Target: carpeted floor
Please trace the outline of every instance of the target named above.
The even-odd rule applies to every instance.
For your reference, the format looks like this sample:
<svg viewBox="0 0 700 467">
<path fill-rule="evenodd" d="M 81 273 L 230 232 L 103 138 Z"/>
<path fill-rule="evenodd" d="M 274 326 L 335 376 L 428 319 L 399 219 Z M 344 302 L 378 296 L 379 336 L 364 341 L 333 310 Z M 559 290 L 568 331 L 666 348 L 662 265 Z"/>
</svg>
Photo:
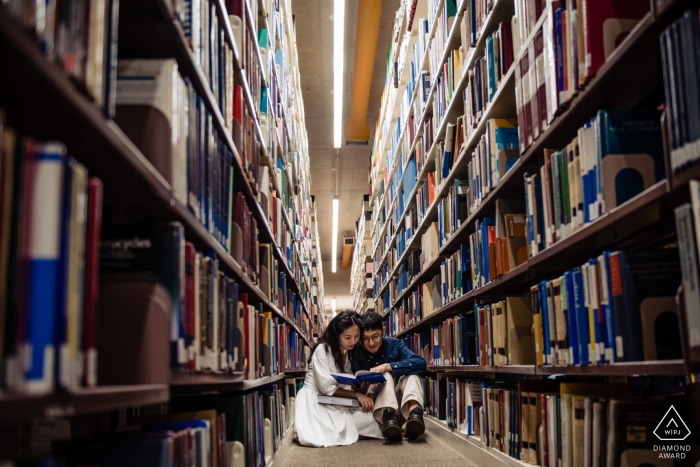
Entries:
<svg viewBox="0 0 700 467">
<path fill-rule="evenodd" d="M 304 447 L 295 442 L 290 448 L 281 467 L 317 467 L 340 466 L 380 467 L 397 466 L 406 467 L 410 466 L 457 467 L 477 467 L 469 461 L 427 432 L 416 441 L 405 440 L 399 443 L 389 443 L 382 440 L 361 440 L 352 445 L 329 448 L 314 448 Z"/>
</svg>

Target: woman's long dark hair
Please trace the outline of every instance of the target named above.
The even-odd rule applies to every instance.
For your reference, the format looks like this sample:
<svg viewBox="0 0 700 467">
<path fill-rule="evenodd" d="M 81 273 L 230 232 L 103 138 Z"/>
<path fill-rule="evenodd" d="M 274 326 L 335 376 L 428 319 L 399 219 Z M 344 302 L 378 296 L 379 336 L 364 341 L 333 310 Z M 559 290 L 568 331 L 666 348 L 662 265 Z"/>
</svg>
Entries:
<svg viewBox="0 0 700 467">
<path fill-rule="evenodd" d="M 311 359 L 315 351 L 320 345 L 324 345 L 326 351 L 331 353 L 339 371 L 344 372 L 343 356 L 339 344 L 339 336 L 347 329 L 356 324 L 361 330 L 361 317 L 356 311 L 347 310 L 339 313 L 329 322 L 325 330 L 313 347 L 309 359 L 309 363 L 311 363 Z"/>
</svg>

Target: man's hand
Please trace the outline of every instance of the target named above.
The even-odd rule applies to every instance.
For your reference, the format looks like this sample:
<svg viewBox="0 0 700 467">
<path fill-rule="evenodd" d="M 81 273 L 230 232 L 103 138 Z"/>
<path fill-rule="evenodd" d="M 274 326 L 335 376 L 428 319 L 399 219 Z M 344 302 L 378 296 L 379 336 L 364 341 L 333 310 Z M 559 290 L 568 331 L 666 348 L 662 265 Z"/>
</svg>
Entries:
<svg viewBox="0 0 700 467">
<path fill-rule="evenodd" d="M 362 411 L 365 412 L 369 412 L 373 411 L 374 407 L 374 403 L 373 399 L 361 393 L 356 393 L 356 397 L 357 399 L 360 403 L 362 407 Z"/>
<path fill-rule="evenodd" d="M 364 394 L 368 394 L 367 393 L 368 388 L 369 390 L 370 384 L 369 382 L 363 382 L 358 386 L 354 386 L 354 390 L 357 392 Z"/>
<path fill-rule="evenodd" d="M 371 372 L 379 373 L 390 372 L 392 371 L 390 364 L 383 364 L 376 367 L 370 369 Z"/>
</svg>

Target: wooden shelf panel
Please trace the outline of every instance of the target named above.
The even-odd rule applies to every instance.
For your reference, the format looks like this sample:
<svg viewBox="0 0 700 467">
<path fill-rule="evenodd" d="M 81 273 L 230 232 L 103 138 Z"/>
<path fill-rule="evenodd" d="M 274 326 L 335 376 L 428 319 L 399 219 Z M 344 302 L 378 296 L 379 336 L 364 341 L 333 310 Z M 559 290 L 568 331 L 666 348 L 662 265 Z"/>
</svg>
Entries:
<svg viewBox="0 0 700 467">
<path fill-rule="evenodd" d="M 591 365 L 551 366 L 520 365 L 494 366 L 465 365 L 457 366 L 428 366 L 428 371 L 435 372 L 463 372 L 486 373 L 501 373 L 531 375 L 551 375 L 555 374 L 578 375 L 623 376 L 648 375 L 682 375 L 687 373 L 683 359 L 676 360 L 666 360 L 614 363 L 606 365 Z"/>
<path fill-rule="evenodd" d="M 419 321 L 393 336 L 398 338 L 405 335 L 415 332 L 435 323 L 439 323 L 456 314 L 463 313 L 473 313 L 473 308 L 466 310 L 460 308 L 473 306 L 473 301 L 474 297 L 472 291 L 463 296 L 437 309 Z"/>
<path fill-rule="evenodd" d="M 536 372 L 536 367 L 533 365 L 522 365 L 500 366 L 463 365 L 461 366 L 428 366 L 428 371 L 441 372 L 464 372 L 487 373 L 501 373 L 534 375 Z"/>
<path fill-rule="evenodd" d="M 171 384 L 172 391 L 179 393 L 194 393 L 220 391 L 225 392 L 236 392 L 252 390 L 283 380 L 286 376 L 282 374 L 264 377 L 252 380 L 243 379 L 242 375 L 231 375 L 203 374 L 173 373 L 173 378 Z"/>
<path fill-rule="evenodd" d="M 559 374 L 576 375 L 598 375 L 621 376 L 646 375 L 678 375 L 687 374 L 683 360 L 661 360 L 659 361 L 648 361 L 617 363 L 605 365 L 571 366 L 544 366 L 536 368 L 536 373 L 543 375 Z"/>
<path fill-rule="evenodd" d="M 74 392 L 59 392 L 41 396 L 5 394 L 0 395 L 0 424 L 6 424 L 15 423 L 34 418 L 52 417 L 63 417 L 103 412 L 121 408 L 162 403 L 169 401 L 169 387 L 164 384 L 151 384 L 147 385 L 111 386 L 99 386 L 91 388 L 82 388 Z"/>
</svg>

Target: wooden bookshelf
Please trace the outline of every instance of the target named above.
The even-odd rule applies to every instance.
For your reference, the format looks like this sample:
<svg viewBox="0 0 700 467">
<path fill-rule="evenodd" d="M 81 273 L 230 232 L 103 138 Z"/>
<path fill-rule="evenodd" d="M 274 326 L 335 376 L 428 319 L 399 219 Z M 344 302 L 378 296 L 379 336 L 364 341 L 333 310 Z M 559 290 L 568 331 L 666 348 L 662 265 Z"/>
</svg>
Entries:
<svg viewBox="0 0 700 467">
<path fill-rule="evenodd" d="M 628 234 L 632 231 L 639 231 L 651 223 L 660 221 L 662 212 L 669 212 L 662 203 L 668 195 L 666 181 L 661 181 L 644 192 L 579 230 L 567 238 L 557 243 L 500 277 L 431 313 L 425 318 L 397 335 L 399 337 L 414 331 L 423 329 L 430 323 L 435 322 L 435 315 L 441 316 L 448 311 L 456 308 L 455 304 L 469 296 L 473 299 L 484 299 L 528 292 L 529 286 L 541 280 L 548 279 L 564 272 L 611 245 L 620 234 Z M 442 259 L 439 254 L 422 273 L 414 279 L 412 286 L 423 278 L 427 281 L 429 272 L 439 272 L 439 263 Z M 410 292 L 410 286 L 391 307 L 393 307 Z M 620 230 L 621 224 L 627 227 Z M 383 314 L 388 316 L 390 310 Z"/>
<path fill-rule="evenodd" d="M 213 249 L 216 253 L 221 269 L 237 280 L 242 290 L 250 293 L 254 303 L 261 303 L 289 325 L 308 345 L 312 340 L 284 312 L 274 305 L 243 271 L 241 267 L 190 211 L 175 198 L 169 184 L 112 120 L 106 117 L 88 95 L 45 56 L 33 35 L 22 28 L 0 7 L 0 68 L 13 72 L 0 74 L 0 86 L 12 92 L 0 93 L 0 106 L 8 112 L 11 126 L 40 140 L 61 140 L 91 174 L 105 181 L 104 203 L 106 207 L 138 205 L 153 215 L 153 220 L 176 220 L 184 225 L 187 238 L 200 250 Z M 311 317 L 295 275 L 289 267 L 257 202 L 256 190 L 244 175 L 241 158 L 225 125 L 224 119 L 202 70 L 197 64 L 169 0 L 122 0 L 120 13 L 119 58 L 176 58 L 181 73 L 189 78 L 210 113 L 221 138 L 234 155 L 235 189 L 242 192 L 260 230 L 260 241 L 272 243 L 275 256 L 284 266 L 280 269 L 287 275 L 289 288 L 298 294 L 303 309 L 310 321 Z M 1 423 L 12 423 L 31 418 L 81 415 L 128 407 L 168 402 L 171 389 L 179 392 L 197 392 L 215 390 L 249 390 L 280 381 L 284 374 L 245 382 L 242 374 L 191 374 L 173 371 L 171 385 L 101 386 L 40 396 L 0 394 Z M 236 71 L 235 79 L 243 85 L 247 102 L 255 118 L 259 141 L 265 145 L 245 73 L 241 69 L 239 52 L 236 48 L 223 0 L 214 0 L 220 24 L 233 52 Z M 293 226 L 284 213 L 287 226 Z M 271 170 L 275 186 L 279 184 Z"/>
<path fill-rule="evenodd" d="M 20 89 L 10 98 L 0 95 L 0 105 L 8 111 L 13 125 L 39 139 L 57 139 L 63 141 L 91 174 L 105 180 L 105 205 L 119 205 L 125 201 L 139 204 L 155 211 L 162 220 L 178 220 L 185 226 L 188 239 L 200 248 L 215 249 L 224 269 L 242 283 L 245 289 L 266 305 L 267 299 L 245 274 L 219 242 L 208 232 L 189 210 L 175 199 L 170 186 L 111 119 L 106 118 L 87 96 L 68 79 L 59 68 L 49 62 L 40 50 L 35 39 L 16 24 L 5 12 L 0 10 L 0 62 L 9 69 L 18 70 L 17 73 L 3 74 L 0 83 L 8 89 Z M 261 241 L 275 244 L 274 237 L 259 205 L 254 190 L 243 173 L 240 157 L 226 128 L 221 113 L 200 67 L 195 62 L 179 23 L 173 17 L 169 3 L 164 0 L 155 0 L 139 5 L 132 13 L 140 19 L 135 24 L 129 20 L 129 7 L 135 2 L 126 0 L 126 13 L 120 25 L 119 55 L 130 56 L 130 50 L 142 57 L 176 56 L 181 72 L 190 78 L 198 92 L 204 99 L 221 136 L 234 154 L 235 187 L 243 192 L 249 207 L 258 222 Z M 301 290 L 286 263 L 286 258 L 275 245 L 276 258 L 284 264 L 291 288 L 301 296 Z M 38 109 L 30 118 L 23 110 L 27 108 Z M 302 299 L 302 308 L 309 317 L 306 302 Z M 91 138 L 84 138 L 85 131 L 90 132 Z"/>
<path fill-rule="evenodd" d="M 103 412 L 122 408 L 162 403 L 169 401 L 169 386 L 162 384 L 143 385 L 86 387 L 73 392 L 58 392 L 42 396 L 6 394 L 0 395 L 0 424 L 11 424 L 34 418 L 48 418 L 72 416 Z"/>
<path fill-rule="evenodd" d="M 474 230 L 474 220 L 495 213 L 495 200 L 524 194 L 522 183 L 523 175 L 537 166 L 537 159 L 544 148 L 565 146 L 575 135 L 577 130 L 601 108 L 623 109 L 632 107 L 659 84 L 661 77 L 655 70 L 660 70 L 658 36 L 661 30 L 676 17 L 667 11 L 676 11 L 681 0 L 665 2 L 663 13 L 655 17 L 651 12 L 643 18 L 591 81 L 554 120 L 549 127 L 527 150 L 501 181 L 470 214 L 462 226 L 446 240 L 438 255 L 429 264 L 391 304 L 392 308 L 436 272 L 435 263 L 439 266 L 442 259 L 457 250 Z M 599 220 L 530 259 L 530 268 L 542 270 L 564 257 L 571 258 L 564 250 L 578 247 L 577 257 L 587 256 L 613 244 L 626 229 L 620 229 L 620 221 L 634 219 L 635 209 L 645 209 L 648 214 L 664 206 L 662 202 L 668 191 L 661 182 L 633 200 Z M 400 265 L 406 261 L 411 251 L 420 246 L 421 235 L 436 215 L 438 200 L 446 194 L 449 183 L 462 172 L 468 158 L 461 157 L 455 164 L 446 183 L 435 195 L 436 202 L 428 208 L 422 224 L 416 230 L 416 234 L 407 242 L 406 249 L 396 263 L 374 300 L 381 301 L 381 296 L 388 288 L 391 278 L 396 276 Z M 503 109 L 514 108 L 514 102 L 505 104 L 504 98 L 513 99 L 512 84 L 504 78 L 498 91 L 470 140 L 465 143 L 468 155 L 483 129 L 479 128 L 488 120 L 489 109 L 493 106 L 504 107 L 496 114 L 503 115 Z M 475 298 L 486 297 L 490 290 L 495 296 L 522 279 L 522 273 L 510 273 L 475 292 Z M 700 175 L 700 163 L 671 177 L 671 187 L 677 187 Z M 596 237 L 605 237 L 608 244 L 600 245 Z M 524 47 L 534 39 L 534 32 L 524 43 Z M 531 281 L 537 278 L 533 272 L 528 272 Z M 649 80 L 637 80 L 637 76 L 648 76 Z M 383 256 L 381 265 L 389 254 L 388 250 Z M 579 248 L 582 242 L 591 248 Z M 638 230 L 647 226 L 636 224 Z M 490 16 L 497 11 L 498 2 Z M 480 41 L 486 38 L 482 32 Z M 441 134 L 436 133 L 436 142 Z M 393 237 L 390 246 L 396 241 Z M 545 18 L 541 17 L 539 26 Z M 574 265 L 575 261 L 566 264 Z"/>
</svg>

